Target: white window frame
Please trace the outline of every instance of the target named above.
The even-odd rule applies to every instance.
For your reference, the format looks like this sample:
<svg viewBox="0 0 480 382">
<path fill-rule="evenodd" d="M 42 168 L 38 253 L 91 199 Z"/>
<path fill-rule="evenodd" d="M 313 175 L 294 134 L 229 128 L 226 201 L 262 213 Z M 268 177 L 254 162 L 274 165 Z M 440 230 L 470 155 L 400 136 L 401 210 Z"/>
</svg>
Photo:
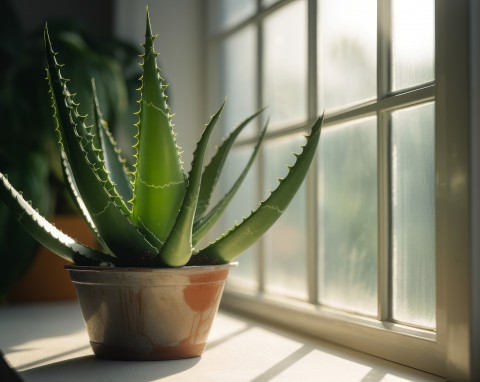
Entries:
<svg viewBox="0 0 480 382">
<path fill-rule="evenodd" d="M 454 380 L 480 380 L 480 256 L 480 145 L 480 3 L 474 0 L 435 0 L 435 84 L 423 86 L 413 97 L 408 93 L 384 99 L 379 102 L 393 102 L 392 106 L 413 104 L 435 99 L 436 223 L 436 311 L 437 323 L 435 332 L 383 321 L 388 313 L 386 300 L 390 292 L 386 277 L 379 278 L 379 320 L 354 315 L 308 303 L 294 302 L 261 292 L 251 293 L 227 288 L 222 303 L 223 307 L 240 312 L 320 338 Z M 309 83 L 308 121 L 297 129 L 302 130 L 310 125 L 317 115 L 316 74 L 316 0 L 308 0 L 309 35 L 308 46 L 312 53 L 308 61 Z M 389 244 L 383 238 L 388 237 L 382 230 L 389 230 L 388 215 L 379 213 L 379 270 L 384 275 L 389 266 L 387 256 Z M 209 73 L 207 83 L 214 89 L 218 69 L 215 65 L 215 46 L 217 39 L 213 31 L 207 31 Z M 385 207 L 389 202 L 385 185 L 388 180 L 388 162 L 380 161 L 379 190 L 379 205 Z M 317 300 L 316 276 L 317 258 L 311 255 L 309 259 L 310 278 L 309 283 L 310 300 Z M 334 115 L 328 116 L 324 126 L 359 116 L 358 107 L 351 115 L 343 113 L 341 118 Z M 316 169 L 311 169 L 308 181 L 309 197 L 316 194 Z M 378 82 L 378 94 L 386 94 L 389 73 L 382 73 Z M 385 49 L 389 49 L 388 38 L 378 40 L 379 60 L 383 59 Z M 388 1 L 378 0 L 378 15 L 385 15 L 389 12 Z M 375 114 L 378 106 L 365 104 L 361 112 L 366 115 Z M 268 12 L 272 12 L 292 0 L 283 0 L 271 7 Z M 387 129 L 379 129 L 378 140 L 388 139 Z M 217 100 L 212 89 L 209 104 L 214 105 Z M 316 227 L 316 218 L 309 215 L 310 227 Z M 258 78 L 258 93 L 261 99 L 262 78 Z M 380 158 L 388 158 L 388 152 L 380 150 Z M 378 116 L 380 125 L 387 126 L 387 122 L 380 121 L 383 117 L 381 112 Z M 312 253 L 316 251 L 316 242 L 311 242 L 310 247 Z M 259 42 L 263 41 L 260 28 Z"/>
</svg>

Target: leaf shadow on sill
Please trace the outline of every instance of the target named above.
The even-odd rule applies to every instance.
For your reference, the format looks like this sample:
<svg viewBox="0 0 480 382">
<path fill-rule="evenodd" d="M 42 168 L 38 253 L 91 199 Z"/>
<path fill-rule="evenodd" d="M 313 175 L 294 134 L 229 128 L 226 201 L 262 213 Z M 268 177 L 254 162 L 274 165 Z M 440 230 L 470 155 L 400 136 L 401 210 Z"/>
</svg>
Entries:
<svg viewBox="0 0 480 382">
<path fill-rule="evenodd" d="M 84 346 L 65 351 L 59 354 L 54 354 L 50 356 L 36 360 L 36 361 L 21 365 L 17 366 L 18 370 L 24 371 L 36 368 L 37 367 L 42 367 L 37 365 L 41 365 L 47 362 L 52 361 L 56 359 L 70 355 L 90 349 L 89 344 Z M 19 352 L 23 351 L 23 348 L 16 351 Z M 53 362 L 49 364 L 56 364 Z M 13 353 L 10 350 L 9 353 Z"/>
<path fill-rule="evenodd" d="M 73 382 L 96 381 L 101 375 L 103 380 L 146 382 L 168 377 L 172 375 L 181 373 L 193 367 L 200 361 L 201 357 L 172 361 L 153 362 L 143 361 L 139 362 L 133 361 L 128 362 L 108 360 L 100 360 L 91 355 L 70 359 L 54 363 L 23 371 L 19 373 L 24 380 L 47 380 L 51 382 L 64 382 L 67 374 L 69 382 Z"/>
</svg>

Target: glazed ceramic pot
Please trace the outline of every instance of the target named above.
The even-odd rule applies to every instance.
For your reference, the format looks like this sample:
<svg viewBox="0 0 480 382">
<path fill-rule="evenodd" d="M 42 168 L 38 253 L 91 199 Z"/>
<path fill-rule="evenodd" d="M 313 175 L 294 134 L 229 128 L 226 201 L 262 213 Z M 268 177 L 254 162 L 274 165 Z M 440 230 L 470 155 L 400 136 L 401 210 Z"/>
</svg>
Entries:
<svg viewBox="0 0 480 382">
<path fill-rule="evenodd" d="M 117 268 L 66 266 L 75 287 L 89 336 L 91 346 L 96 356 L 100 358 L 130 360 L 159 360 L 188 358 L 200 356 L 205 348 L 209 332 L 218 309 L 225 282 L 230 269 L 234 264 L 202 266 L 161 269 L 141 268 Z"/>
</svg>

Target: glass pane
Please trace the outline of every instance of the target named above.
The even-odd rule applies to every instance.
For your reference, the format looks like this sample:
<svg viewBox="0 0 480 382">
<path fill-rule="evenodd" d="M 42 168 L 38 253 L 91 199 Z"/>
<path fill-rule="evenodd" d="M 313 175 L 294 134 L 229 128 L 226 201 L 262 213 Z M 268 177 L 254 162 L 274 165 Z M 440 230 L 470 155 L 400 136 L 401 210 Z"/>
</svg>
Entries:
<svg viewBox="0 0 480 382">
<path fill-rule="evenodd" d="M 327 128 L 323 131 L 320 143 L 319 203 L 320 287 L 320 303 L 343 309 L 373 315 L 377 314 L 377 158 L 376 119 L 372 117 L 349 123 Z"/>
<path fill-rule="evenodd" d="M 254 163 L 242 185 L 222 216 L 219 223 L 213 227 L 211 233 L 198 248 L 203 248 L 208 242 L 213 240 L 232 227 L 235 223 L 239 223 L 250 214 L 250 211 L 258 207 L 260 199 L 257 190 L 257 181 L 258 177 L 257 167 Z M 214 197 L 215 201 L 219 200 L 230 188 L 235 182 L 248 161 L 254 148 L 243 146 L 233 148 L 228 157 L 221 175 L 218 182 L 218 190 L 215 190 Z M 254 245 L 248 249 L 237 259 L 239 266 L 232 269 L 230 278 L 234 281 L 239 281 L 255 286 L 257 285 L 257 265 L 256 246 Z M 216 204 L 213 201 L 212 206 Z"/>
<path fill-rule="evenodd" d="M 217 0 L 213 2 L 215 6 L 217 24 L 219 25 L 221 29 L 225 29 L 234 26 L 240 22 L 250 17 L 255 13 L 256 9 L 256 0 Z"/>
<path fill-rule="evenodd" d="M 296 1 L 283 7 L 268 17 L 265 22 L 264 47 L 265 54 L 264 63 L 264 96 L 263 105 L 269 106 L 270 124 L 272 126 L 303 121 L 306 116 L 306 106 L 307 42 L 307 9 L 305 1 Z"/>
<path fill-rule="evenodd" d="M 229 132 L 242 121 L 256 111 L 256 59 L 256 32 L 254 27 L 250 26 L 233 35 L 224 41 L 221 48 L 221 58 L 222 82 L 221 97 L 227 97 L 227 103 L 224 112 L 223 118 L 225 129 L 225 133 Z M 252 123 L 246 127 L 243 134 L 252 136 L 256 132 L 255 123 Z"/>
<path fill-rule="evenodd" d="M 376 0 L 321 0 L 318 7 L 319 77 L 319 92 L 320 110 L 329 110 L 344 107 L 376 97 L 376 61 L 377 11 Z"/>
<path fill-rule="evenodd" d="M 435 34 L 434 23 L 435 0 L 392 0 L 392 22 L 393 26 L 392 51 L 392 86 L 393 90 L 397 90 L 414 86 L 434 80 L 434 38 Z"/>
<path fill-rule="evenodd" d="M 307 276 L 306 267 L 307 260 L 306 194 L 306 188 L 303 184 L 287 209 L 276 223 L 264 236 L 265 264 L 266 289 L 280 295 L 307 299 Z M 305 139 L 300 135 L 279 138 L 265 143 L 265 169 L 266 191 L 271 191 L 278 186 L 278 178 L 285 177 L 288 172 L 287 165 L 292 165 L 295 161 L 295 157 L 291 154 L 301 152 L 301 145 L 305 144 Z"/>
<path fill-rule="evenodd" d="M 435 327 L 435 174 L 434 151 L 434 104 L 428 104 L 392 113 L 392 216 L 393 288 L 393 316 L 395 320 L 427 327 Z"/>
</svg>

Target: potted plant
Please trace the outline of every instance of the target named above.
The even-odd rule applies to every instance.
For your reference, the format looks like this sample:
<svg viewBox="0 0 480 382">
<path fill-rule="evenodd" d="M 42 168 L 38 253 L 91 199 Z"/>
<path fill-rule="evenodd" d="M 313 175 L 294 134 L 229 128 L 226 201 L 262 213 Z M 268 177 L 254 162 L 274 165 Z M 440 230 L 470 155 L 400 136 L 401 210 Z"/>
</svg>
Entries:
<svg viewBox="0 0 480 382">
<path fill-rule="evenodd" d="M 204 248 L 196 249 L 196 245 L 218 218 L 236 192 L 255 158 L 266 131 L 264 126 L 248 163 L 232 187 L 216 205 L 211 206 L 211 195 L 230 149 L 239 133 L 260 111 L 244 121 L 221 143 L 208 165 L 203 165 L 208 139 L 223 109 L 223 104 L 206 126 L 196 148 L 189 173 L 184 173 L 179 149 L 176 142 L 164 84 L 157 66 L 154 42 L 147 9 L 145 52 L 143 56 L 139 115 L 134 172 L 128 171 L 100 110 L 93 84 L 94 125 L 87 126 L 74 101 L 53 50 L 47 28 L 44 33 L 47 59 L 47 76 L 65 176 L 78 207 L 99 241 L 102 249 L 92 249 L 64 234 L 39 214 L 10 184 L 6 176 L 0 173 L 0 196 L 17 219 L 32 236 L 50 250 L 75 263 L 67 268 L 75 285 L 93 350 L 98 357 L 121 359 L 173 359 L 199 356 L 203 352 L 214 315 L 217 311 L 225 280 L 233 261 L 275 223 L 294 196 L 306 175 L 319 142 L 322 116 L 314 125 L 305 145 L 288 174 L 250 216 Z"/>
</svg>

